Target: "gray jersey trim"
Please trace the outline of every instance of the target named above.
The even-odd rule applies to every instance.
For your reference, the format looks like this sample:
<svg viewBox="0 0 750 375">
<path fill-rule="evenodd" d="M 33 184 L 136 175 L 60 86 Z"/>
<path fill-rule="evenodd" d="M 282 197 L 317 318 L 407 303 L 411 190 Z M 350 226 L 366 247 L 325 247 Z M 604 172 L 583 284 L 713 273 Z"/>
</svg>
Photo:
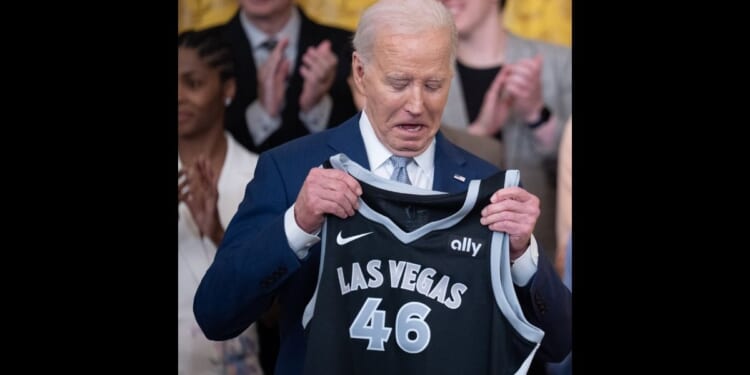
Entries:
<svg viewBox="0 0 750 375">
<path fill-rule="evenodd" d="M 376 175 L 350 159 L 344 153 L 340 153 L 328 158 L 334 168 L 346 171 L 359 180 L 383 190 L 407 194 L 420 195 L 433 195 L 448 194 L 443 192 L 418 188 L 419 187 L 390 180 Z"/>
<path fill-rule="evenodd" d="M 419 239 L 430 232 L 451 227 L 461 221 L 472 209 L 476 201 L 479 190 L 480 180 L 472 180 L 469 185 L 468 191 L 463 205 L 459 210 L 447 217 L 426 224 L 410 232 L 406 232 L 403 230 L 388 217 L 381 214 L 375 211 L 370 207 L 360 198 L 359 201 L 360 206 L 359 209 L 360 214 L 372 221 L 377 222 L 383 225 L 400 241 L 405 244 L 410 243 Z"/>
<path fill-rule="evenodd" d="M 473 208 L 477 198 L 479 190 L 480 180 L 471 180 L 469 186 L 463 206 L 457 211 L 451 215 L 442 219 L 428 223 L 411 232 L 405 232 L 388 217 L 377 212 L 370 207 L 360 198 L 358 212 L 368 219 L 386 226 L 399 241 L 406 244 L 410 243 L 433 231 L 452 227 L 463 219 Z M 381 189 L 400 193 L 425 196 L 448 195 L 446 193 L 418 188 L 414 186 L 393 181 L 378 176 L 362 167 L 341 153 L 330 158 L 331 163 L 335 168 L 342 169 L 361 181 Z"/>
<path fill-rule="evenodd" d="M 491 247 L 491 272 L 492 288 L 496 302 L 499 308 L 508 321 L 521 336 L 527 340 L 536 343 L 535 347 L 527 357 L 515 374 L 526 374 L 545 332 L 528 322 L 524 315 L 514 289 L 510 267 L 509 251 L 510 251 L 509 237 L 507 233 L 494 232 Z M 519 170 L 507 170 L 505 176 L 505 188 L 518 186 L 520 178 Z"/>
<path fill-rule="evenodd" d="M 307 325 L 312 318 L 314 314 L 315 306 L 317 298 L 317 294 L 319 289 L 319 285 L 321 281 L 321 275 L 323 274 L 323 270 L 325 255 L 327 232 L 327 221 L 324 220 L 321 232 L 321 250 L 319 266 L 319 271 L 316 285 L 314 293 L 305 308 L 303 313 L 302 320 L 302 325 L 304 330 L 307 326 Z"/>
</svg>

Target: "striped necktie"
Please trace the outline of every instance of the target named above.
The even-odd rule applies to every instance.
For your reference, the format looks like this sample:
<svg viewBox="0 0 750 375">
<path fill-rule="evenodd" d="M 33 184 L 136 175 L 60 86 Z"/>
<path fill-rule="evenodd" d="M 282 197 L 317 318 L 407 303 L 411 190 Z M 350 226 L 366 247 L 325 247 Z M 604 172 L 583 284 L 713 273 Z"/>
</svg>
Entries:
<svg viewBox="0 0 750 375">
<path fill-rule="evenodd" d="M 411 182 L 407 173 L 406 166 L 414 159 L 410 158 L 393 155 L 389 159 L 393 165 L 394 169 L 392 174 L 390 178 L 392 180 L 411 185 Z"/>
</svg>

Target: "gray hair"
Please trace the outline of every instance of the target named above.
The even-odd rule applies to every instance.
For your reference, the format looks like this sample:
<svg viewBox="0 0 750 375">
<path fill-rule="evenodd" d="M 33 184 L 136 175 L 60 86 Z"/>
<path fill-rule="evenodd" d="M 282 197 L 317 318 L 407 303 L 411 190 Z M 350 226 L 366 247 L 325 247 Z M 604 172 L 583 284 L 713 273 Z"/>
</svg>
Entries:
<svg viewBox="0 0 750 375">
<path fill-rule="evenodd" d="M 375 39 L 378 32 L 386 31 L 410 35 L 418 35 L 426 30 L 435 29 L 448 29 L 451 35 L 451 70 L 454 65 L 456 53 L 457 37 L 457 30 L 451 14 L 440 1 L 434 0 L 379 0 L 365 10 L 361 16 L 353 40 L 353 45 L 364 64 L 372 60 Z"/>
</svg>

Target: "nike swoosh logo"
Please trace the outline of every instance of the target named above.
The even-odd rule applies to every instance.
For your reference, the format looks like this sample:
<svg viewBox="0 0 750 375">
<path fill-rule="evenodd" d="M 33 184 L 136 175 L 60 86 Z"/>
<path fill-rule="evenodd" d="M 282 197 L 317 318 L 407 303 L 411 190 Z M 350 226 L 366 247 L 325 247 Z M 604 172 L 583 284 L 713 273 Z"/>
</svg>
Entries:
<svg viewBox="0 0 750 375">
<path fill-rule="evenodd" d="M 374 232 L 369 232 L 352 236 L 346 238 L 342 237 L 342 231 L 340 231 L 337 236 L 336 241 L 337 245 L 344 245 L 355 240 L 373 233 Z"/>
</svg>

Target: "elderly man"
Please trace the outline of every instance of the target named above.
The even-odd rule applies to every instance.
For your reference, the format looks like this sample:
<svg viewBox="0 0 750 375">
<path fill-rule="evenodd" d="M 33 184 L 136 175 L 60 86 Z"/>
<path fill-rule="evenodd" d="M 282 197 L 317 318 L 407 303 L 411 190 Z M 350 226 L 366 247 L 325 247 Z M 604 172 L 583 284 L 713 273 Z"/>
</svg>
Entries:
<svg viewBox="0 0 750 375">
<path fill-rule="evenodd" d="M 456 31 L 452 18 L 443 5 L 435 0 L 381 0 L 364 12 L 355 35 L 352 68 L 355 86 L 366 98 L 364 110 L 334 129 L 298 139 L 261 154 L 253 180 L 247 185 L 245 197 L 228 228 L 214 261 L 199 286 L 194 305 L 197 321 L 208 338 L 220 341 L 234 336 L 260 317 L 277 295 L 281 308 L 281 345 L 276 374 L 303 374 L 306 354 L 313 356 L 318 348 L 307 347 L 302 314 L 315 291 L 321 260 L 320 232 L 327 215 L 345 219 L 357 215 L 363 190 L 358 180 L 341 169 L 319 167 L 332 156 L 341 153 L 373 174 L 387 179 L 395 175 L 418 188 L 451 193 L 466 192 L 471 180 L 488 178 L 499 172 L 497 168 L 450 143 L 439 132 L 442 113 L 447 101 L 455 58 Z M 531 234 L 539 214 L 539 199 L 521 188 L 499 186 L 477 220 L 491 231 L 507 233 L 513 287 L 494 285 L 515 290 L 514 311 L 520 305 L 526 321 L 545 332 L 536 355 L 546 360 L 559 361 L 571 350 L 571 296 Z M 414 355 L 394 343 L 395 339 L 384 337 L 383 350 L 360 352 L 365 360 L 344 371 L 351 373 L 379 373 L 376 364 L 388 363 L 389 369 Z M 475 342 L 478 356 L 495 370 L 523 344 L 522 336 L 509 334 L 503 342 Z M 379 311 L 372 310 L 371 318 L 337 322 L 348 327 L 358 320 L 363 328 L 380 327 Z M 495 330 L 499 321 L 476 321 L 474 327 Z M 353 335 L 351 343 L 366 351 L 367 342 Z M 437 336 L 442 327 L 431 327 L 432 340 L 451 340 Z M 409 161 L 405 166 L 392 162 L 394 155 Z M 328 358 L 329 362 L 352 359 Z M 505 372 L 514 373 L 516 368 L 504 368 Z M 393 328 L 391 314 L 386 323 Z"/>
</svg>

